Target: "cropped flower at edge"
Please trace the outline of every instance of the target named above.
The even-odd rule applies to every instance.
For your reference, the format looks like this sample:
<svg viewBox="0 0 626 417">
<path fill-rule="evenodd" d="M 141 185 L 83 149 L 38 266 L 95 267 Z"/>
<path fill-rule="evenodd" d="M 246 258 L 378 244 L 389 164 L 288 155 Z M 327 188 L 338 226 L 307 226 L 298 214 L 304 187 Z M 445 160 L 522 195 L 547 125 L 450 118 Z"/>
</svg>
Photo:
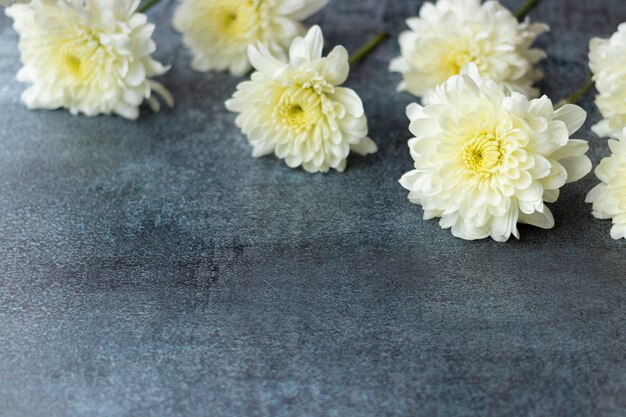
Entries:
<svg viewBox="0 0 626 417">
<path fill-rule="evenodd" d="M 594 133 L 601 137 L 608 137 L 620 135 L 626 126 L 626 23 L 622 23 L 618 28 L 617 32 L 612 35 L 610 39 L 593 38 L 590 42 L 590 50 L 589 54 L 590 68 L 594 75 L 595 84 L 599 93 L 596 99 L 596 104 L 604 119 L 593 127 Z"/>
<path fill-rule="evenodd" d="M 335 47 L 327 57 L 322 57 L 323 37 L 320 27 L 311 28 L 305 38 L 296 38 L 290 48 L 288 64 L 282 63 L 261 44 L 249 48 L 250 61 L 256 70 L 249 81 L 239 84 L 237 92 L 226 103 L 228 110 L 239 113 L 236 122 L 253 146 L 253 156 L 258 157 L 274 153 L 292 168 L 301 166 L 308 172 L 326 172 L 331 168 L 340 171 L 345 170 L 347 157 L 351 151 L 364 155 L 376 152 L 377 148 L 373 141 L 367 137 L 368 132 L 367 121 L 361 100 L 352 89 L 340 87 L 349 75 L 348 52 L 341 46 Z"/>
<path fill-rule="evenodd" d="M 472 62 L 476 64 L 481 73 L 495 81 L 508 93 L 517 92 L 535 98 L 539 92 L 532 85 L 543 77 L 543 73 L 534 66 L 547 55 L 542 50 L 531 48 L 537 37 L 550 29 L 546 24 L 531 24 L 527 18 L 522 24 L 505 8 L 495 1 L 488 1 L 481 5 L 481 0 L 438 0 L 436 4 L 425 2 L 420 10 L 419 16 L 407 20 L 410 31 L 403 32 L 400 36 L 401 56 L 393 60 L 389 70 L 403 74 L 403 80 L 398 87 L 398 91 L 407 91 L 416 96 L 423 98 L 423 103 L 427 104 L 429 93 L 452 76 L 457 75 L 466 64 Z"/>
<path fill-rule="evenodd" d="M 409 198 L 411 202 L 422 205 L 425 219 L 440 217 L 441 228 L 451 228 L 454 236 L 469 240 L 490 237 L 497 241 L 507 241 L 511 235 L 519 238 L 517 223 L 524 223 L 547 229 L 554 227 L 553 215 L 544 203 L 556 202 L 562 185 L 578 180 L 591 171 L 591 162 L 585 154 L 588 149 L 587 141 L 569 139 L 584 123 L 587 114 L 578 106 L 567 105 L 555 111 L 551 101 L 546 97 L 530 100 L 517 92 L 509 95 L 493 80 L 481 78 L 475 65 L 470 63 L 459 76 L 453 76 L 432 95 L 431 104 L 424 107 L 412 103 L 407 110 L 410 121 L 410 130 L 416 137 L 408 142 L 416 168 L 404 175 L 400 181 L 402 186 L 410 191 Z"/>
<path fill-rule="evenodd" d="M 192 50 L 193 57 L 191 65 L 193 69 L 203 72 L 213 70 L 221 71 L 228 70 L 232 75 L 241 76 L 247 73 L 251 67 L 247 53 L 247 47 L 261 41 L 274 56 L 285 61 L 287 57 L 286 52 L 294 38 L 304 34 L 305 30 L 300 21 L 314 14 L 325 6 L 329 0 L 182 0 L 173 19 L 174 28 L 183 34 L 184 44 Z"/>
<path fill-rule="evenodd" d="M 599 219 L 612 219 L 613 225 L 611 232 L 611 237 L 616 240 L 626 238 L 626 128 L 621 135 L 618 135 L 618 139 L 609 140 L 609 146 L 612 151 L 612 155 L 603 159 L 595 171 L 596 175 L 602 182 L 595 187 L 588 193 L 586 201 L 593 204 L 593 215 Z"/>
<path fill-rule="evenodd" d="M 49 109 L 66 108 L 73 114 L 82 113 L 89 116 L 114 113 L 129 119 L 136 119 L 139 114 L 139 107 L 145 99 L 155 111 L 161 107 L 152 92 L 159 93 L 169 105 L 173 105 L 171 94 L 159 83 L 149 78 L 166 73 L 168 69 L 150 57 L 157 47 L 151 38 L 154 28 L 145 15 L 135 12 L 139 4 L 139 0 L 34 0 L 28 5 L 16 4 L 6 9 L 6 14 L 14 20 L 14 27 L 20 36 L 19 46 L 23 65 L 17 76 L 18 80 L 30 84 L 22 96 L 24 103 L 31 109 Z"/>
</svg>

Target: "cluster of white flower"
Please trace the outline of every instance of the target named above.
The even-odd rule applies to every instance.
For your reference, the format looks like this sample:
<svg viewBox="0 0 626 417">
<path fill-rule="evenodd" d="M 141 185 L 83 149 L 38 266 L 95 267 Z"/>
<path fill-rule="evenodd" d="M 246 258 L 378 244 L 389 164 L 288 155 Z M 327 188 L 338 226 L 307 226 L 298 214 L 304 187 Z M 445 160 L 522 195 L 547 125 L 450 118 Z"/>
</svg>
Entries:
<svg viewBox="0 0 626 417">
<path fill-rule="evenodd" d="M 455 236 L 470 240 L 490 237 L 497 241 L 507 241 L 511 235 L 519 238 L 517 223 L 524 223 L 551 229 L 555 221 L 545 203 L 556 202 L 562 185 L 580 179 L 591 170 L 591 161 L 585 156 L 588 146 L 585 141 L 569 139 L 583 124 L 586 114 L 580 107 L 569 105 L 555 111 L 549 98 L 532 99 L 539 94 L 533 86 L 543 75 L 535 66 L 546 54 L 531 47 L 537 37 L 550 29 L 545 25 L 519 21 L 496 1 L 466 0 L 441 0 L 422 5 L 419 17 L 407 19 L 410 30 L 400 35 L 401 56 L 390 63 L 390 70 L 402 73 L 404 79 L 398 89 L 421 97 L 423 106 L 414 103 L 407 108 L 411 132 L 415 137 L 408 142 L 416 168 L 405 174 L 399 182 L 409 191 L 409 201 L 422 206 L 425 219 L 440 218 L 441 227 L 450 228 Z"/>
<path fill-rule="evenodd" d="M 304 38 L 298 36 L 306 32 L 300 21 L 324 7 L 329 0 L 182 0 L 174 16 L 174 27 L 183 33 L 184 43 L 193 51 L 192 67 L 199 71 L 228 70 L 234 75 L 244 75 L 254 66 L 252 81 L 243 83 L 227 105 L 230 110 L 241 113 L 236 122 L 252 142 L 255 157 L 273 152 L 291 167 L 301 166 L 308 172 L 344 171 L 350 151 L 364 155 L 376 152 L 376 144 L 367 137 L 368 127 L 362 101 L 353 90 L 341 86 L 349 74 L 348 53 L 343 47 L 336 47 L 327 58 L 322 58 L 323 38 L 320 28 L 314 26 Z M 157 49 L 151 38 L 154 28 L 143 14 L 137 12 L 139 0 L 34 0 L 28 5 L 12 5 L 5 13 L 14 19 L 14 27 L 19 34 L 23 65 L 17 79 L 31 85 L 22 96 L 28 107 L 46 109 L 67 108 L 74 114 L 81 113 L 91 116 L 114 113 L 130 119 L 138 118 L 140 105 L 146 98 L 156 111 L 159 103 L 152 95 L 153 91 L 161 94 L 168 104 L 174 103 L 170 93 L 150 77 L 164 74 L 168 70 L 150 56 Z"/>
<path fill-rule="evenodd" d="M 622 23 L 609 39 L 593 38 L 590 43 L 589 60 L 594 82 L 597 89 L 596 104 L 604 119 L 594 126 L 593 130 L 598 136 L 613 138 L 609 143 L 609 147 L 612 152 L 611 156 L 602 160 L 595 172 L 601 183 L 594 188 L 587 196 L 587 202 L 593 203 L 593 215 L 600 219 L 613 219 L 613 227 L 610 235 L 615 239 L 626 238 L 626 23 Z"/>
<path fill-rule="evenodd" d="M 538 36 L 549 30 L 547 25 L 521 21 L 495 0 L 439 0 L 422 5 L 419 16 L 406 20 L 410 29 L 399 36 L 401 56 L 392 61 L 389 68 L 404 77 L 398 88 L 420 98 L 422 104 L 411 104 L 407 110 L 413 139 L 408 142 L 415 167 L 399 180 L 408 191 L 410 201 L 423 207 L 425 219 L 440 218 L 440 225 L 460 238 L 505 241 L 512 236 L 519 237 L 518 222 L 551 229 L 555 223 L 547 204 L 557 201 L 562 185 L 578 180 L 591 171 L 587 142 L 570 138 L 583 124 L 587 114 L 575 104 L 554 107 L 550 99 L 540 96 L 534 84 L 543 76 L 536 64 L 547 55 L 533 46 Z M 365 155 L 378 151 L 370 137 L 362 101 L 354 90 L 342 87 L 350 72 L 348 52 L 340 45 L 323 57 L 324 40 L 321 29 L 315 25 L 307 32 L 300 22 L 324 7 L 329 0 L 180 0 L 172 22 L 192 54 L 191 67 L 199 71 L 228 71 L 236 77 L 254 70 L 249 80 L 241 83 L 225 107 L 238 114 L 235 122 L 252 144 L 254 158 L 274 153 L 290 167 L 301 167 L 308 172 L 344 171 L 350 151 Z M 22 97 L 28 108 L 65 109 L 90 116 L 113 113 L 135 120 L 144 99 L 157 111 L 156 91 L 171 106 L 174 100 L 166 88 L 151 78 L 164 74 L 168 69 L 151 57 L 157 48 L 151 37 L 155 27 L 149 23 L 139 0 L 1 0 L 19 35 L 23 66 L 17 79 L 30 84 Z M 600 135 L 620 138 L 609 143 L 614 155 L 604 160 L 595 172 L 603 182 L 588 194 L 596 217 L 614 219 L 613 238 L 626 238 L 626 27 L 625 23 L 611 39 L 593 39 L 590 48 L 590 64 L 599 93 L 597 103 L 605 119 L 593 128 Z"/>
</svg>

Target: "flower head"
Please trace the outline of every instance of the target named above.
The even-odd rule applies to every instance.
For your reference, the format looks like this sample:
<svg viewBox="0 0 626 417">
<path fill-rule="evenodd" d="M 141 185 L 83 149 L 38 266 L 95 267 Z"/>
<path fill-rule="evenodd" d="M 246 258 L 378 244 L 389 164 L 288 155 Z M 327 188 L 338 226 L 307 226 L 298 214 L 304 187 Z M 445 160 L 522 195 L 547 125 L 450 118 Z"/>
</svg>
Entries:
<svg viewBox="0 0 626 417">
<path fill-rule="evenodd" d="M 404 80 L 398 87 L 398 91 L 407 91 L 428 101 L 428 94 L 450 77 L 458 74 L 465 65 L 471 62 L 476 64 L 481 73 L 495 81 L 508 93 L 519 92 L 530 97 L 536 97 L 538 92 L 532 85 L 542 77 L 542 73 L 534 66 L 546 56 L 544 52 L 530 47 L 539 35 L 549 30 L 546 24 L 530 24 L 528 20 L 520 24 L 508 10 L 495 1 L 491 1 L 481 4 L 481 0 L 438 0 L 436 4 L 424 3 L 418 17 L 408 19 L 407 23 L 411 30 L 400 34 L 401 56 L 391 62 L 390 70 L 402 73 Z"/>
<path fill-rule="evenodd" d="M 198 71 L 228 70 L 234 75 L 242 75 L 248 72 L 251 67 L 247 53 L 247 47 L 261 41 L 275 57 L 286 59 L 286 51 L 293 39 L 303 33 L 304 29 L 300 21 L 313 14 L 325 6 L 328 0 L 183 0 L 176 11 L 173 23 L 175 28 L 184 35 L 184 43 L 193 52 L 192 68 Z"/>
<path fill-rule="evenodd" d="M 455 236 L 470 240 L 491 237 L 497 241 L 506 241 L 512 235 L 519 238 L 517 223 L 524 223 L 551 229 L 554 225 L 553 216 L 544 203 L 557 201 L 560 187 L 581 178 L 591 170 L 591 162 L 585 155 L 588 148 L 587 142 L 568 138 L 584 123 L 586 113 L 576 105 L 567 105 L 556 111 L 548 97 L 530 100 L 517 92 L 509 95 L 493 80 L 480 78 L 475 65 L 469 64 L 459 76 L 453 76 L 433 94 L 431 104 L 424 107 L 414 104 L 408 107 L 410 130 L 416 137 L 408 142 L 416 168 L 404 175 L 399 182 L 410 191 L 409 201 L 423 206 L 425 219 L 440 217 L 440 226 L 451 229 Z"/>
<path fill-rule="evenodd" d="M 610 39 L 593 38 L 590 42 L 590 67 L 594 75 L 595 84 L 599 94 L 596 98 L 596 104 L 605 119 L 593 127 L 594 132 L 602 137 L 616 136 L 621 134 L 626 125 L 626 23 L 622 23 L 619 27 L 617 32 L 612 35 Z"/>
<path fill-rule="evenodd" d="M 344 47 L 338 46 L 326 57 L 322 57 L 323 37 L 320 28 L 315 25 L 304 38 L 296 38 L 290 48 L 288 64 L 277 60 L 262 44 L 249 48 L 249 57 L 256 71 L 252 75 L 251 80 L 240 84 L 236 93 L 225 103 L 229 110 L 240 113 L 235 122 L 247 136 L 254 149 L 253 156 L 259 157 L 273 152 L 293 168 L 301 166 L 308 172 L 325 172 L 332 168 L 342 172 L 345 168 L 347 157 L 351 150 L 364 155 L 376 152 L 376 145 L 367 136 L 368 130 L 362 102 L 354 91 L 340 86 L 347 78 L 349 72 L 348 55 Z"/>
<path fill-rule="evenodd" d="M 146 15 L 135 13 L 139 0 L 34 0 L 28 5 L 16 4 L 6 9 L 6 14 L 14 19 L 14 27 L 20 36 L 20 48 L 23 67 L 18 74 L 18 80 L 32 85 L 23 93 L 22 99 L 28 107 L 48 109 L 67 108 L 73 114 L 83 113 L 89 116 L 114 113 L 130 119 L 138 118 L 140 104 L 147 98 L 154 109 L 158 110 L 158 102 L 152 95 L 153 90 L 162 95 L 170 105 L 172 97 L 163 86 L 149 78 L 165 73 L 167 69 L 150 57 L 157 47 L 151 38 L 155 26 L 148 23 Z"/>
<path fill-rule="evenodd" d="M 602 160 L 595 172 L 601 183 L 591 190 L 587 196 L 587 202 L 593 204 L 593 214 L 596 218 L 603 219 L 613 218 L 613 226 L 611 232 L 611 236 L 616 239 L 626 238 L 626 128 L 621 135 L 618 135 L 618 139 L 609 141 L 609 145 L 613 155 Z"/>
</svg>

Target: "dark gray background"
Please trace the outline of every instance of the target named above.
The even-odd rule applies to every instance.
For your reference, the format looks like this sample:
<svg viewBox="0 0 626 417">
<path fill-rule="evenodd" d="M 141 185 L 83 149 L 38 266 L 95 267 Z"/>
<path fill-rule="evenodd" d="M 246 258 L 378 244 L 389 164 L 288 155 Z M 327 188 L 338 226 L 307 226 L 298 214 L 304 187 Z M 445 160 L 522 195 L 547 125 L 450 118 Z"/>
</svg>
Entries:
<svg viewBox="0 0 626 417">
<path fill-rule="evenodd" d="M 609 238 L 610 222 L 593 219 L 583 196 L 597 181 L 593 175 L 565 188 L 553 210 L 558 223 L 552 232 L 522 226 L 522 240 L 505 243 L 458 241 L 434 222 L 422 221 L 419 207 L 410 204 L 396 180 L 412 166 L 406 142 L 409 137 L 404 109 L 413 98 L 393 92 L 400 76 L 387 72 L 388 61 L 400 51 L 394 38 L 353 71 L 349 83 L 363 98 L 379 153 L 369 158 L 354 157 L 345 174 L 309 175 L 271 157 L 256 160 L 223 104 L 241 80 L 225 74 L 200 74 L 189 70 L 189 56 L 170 27 L 171 3 L 156 7 L 150 15 L 157 23 L 158 58 L 174 66 L 161 80 L 176 94 L 177 108 L 153 115 L 146 111 L 136 123 L 113 117 L 73 117 L 64 111 L 27 111 L 18 98 L 24 87 L 13 80 L 19 65 L 16 36 L 5 17 L 0 22 L 0 415 L 4 417 L 161 416 L 551 416 L 626 416 L 626 310 L 625 243 Z M 624 0 L 545 0 L 532 14 L 553 28 L 540 42 L 551 57 L 541 65 L 547 73 L 541 88 L 557 100 L 585 83 L 588 40 L 593 35 L 609 36 L 626 17 Z M 352 50 L 383 27 L 397 35 L 420 1 L 332 0 L 328 8 L 308 21 L 323 26 L 329 44 L 342 43 Z M 593 136 L 588 129 L 599 118 L 589 96 L 583 103 L 591 118 L 578 136 L 590 140 L 594 164 L 608 153 L 606 142 Z M 515 9 L 522 0 L 508 0 L 505 4 Z"/>
</svg>

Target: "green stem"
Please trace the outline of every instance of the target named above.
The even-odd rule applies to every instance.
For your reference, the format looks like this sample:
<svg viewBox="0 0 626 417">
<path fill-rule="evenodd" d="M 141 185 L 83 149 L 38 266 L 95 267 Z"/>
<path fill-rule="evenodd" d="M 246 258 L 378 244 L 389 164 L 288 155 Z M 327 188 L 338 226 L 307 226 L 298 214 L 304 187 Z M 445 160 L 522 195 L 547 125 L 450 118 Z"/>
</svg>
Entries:
<svg viewBox="0 0 626 417">
<path fill-rule="evenodd" d="M 381 32 L 368 42 L 364 45 L 356 52 L 350 57 L 349 62 L 351 66 L 369 55 L 371 53 L 390 36 L 388 32 Z"/>
<path fill-rule="evenodd" d="M 137 12 L 138 13 L 143 13 L 147 12 L 147 11 L 161 1 L 159 0 L 147 0 L 145 3 L 138 7 Z"/>
<path fill-rule="evenodd" d="M 526 0 L 526 3 L 515 13 L 515 17 L 520 21 L 521 21 L 539 4 L 540 0 Z"/>
<path fill-rule="evenodd" d="M 560 108 L 567 104 L 576 104 L 594 87 L 594 83 L 593 79 L 590 79 L 585 86 L 584 86 L 576 92 L 567 98 L 562 100 L 557 104 L 556 109 Z"/>
</svg>

